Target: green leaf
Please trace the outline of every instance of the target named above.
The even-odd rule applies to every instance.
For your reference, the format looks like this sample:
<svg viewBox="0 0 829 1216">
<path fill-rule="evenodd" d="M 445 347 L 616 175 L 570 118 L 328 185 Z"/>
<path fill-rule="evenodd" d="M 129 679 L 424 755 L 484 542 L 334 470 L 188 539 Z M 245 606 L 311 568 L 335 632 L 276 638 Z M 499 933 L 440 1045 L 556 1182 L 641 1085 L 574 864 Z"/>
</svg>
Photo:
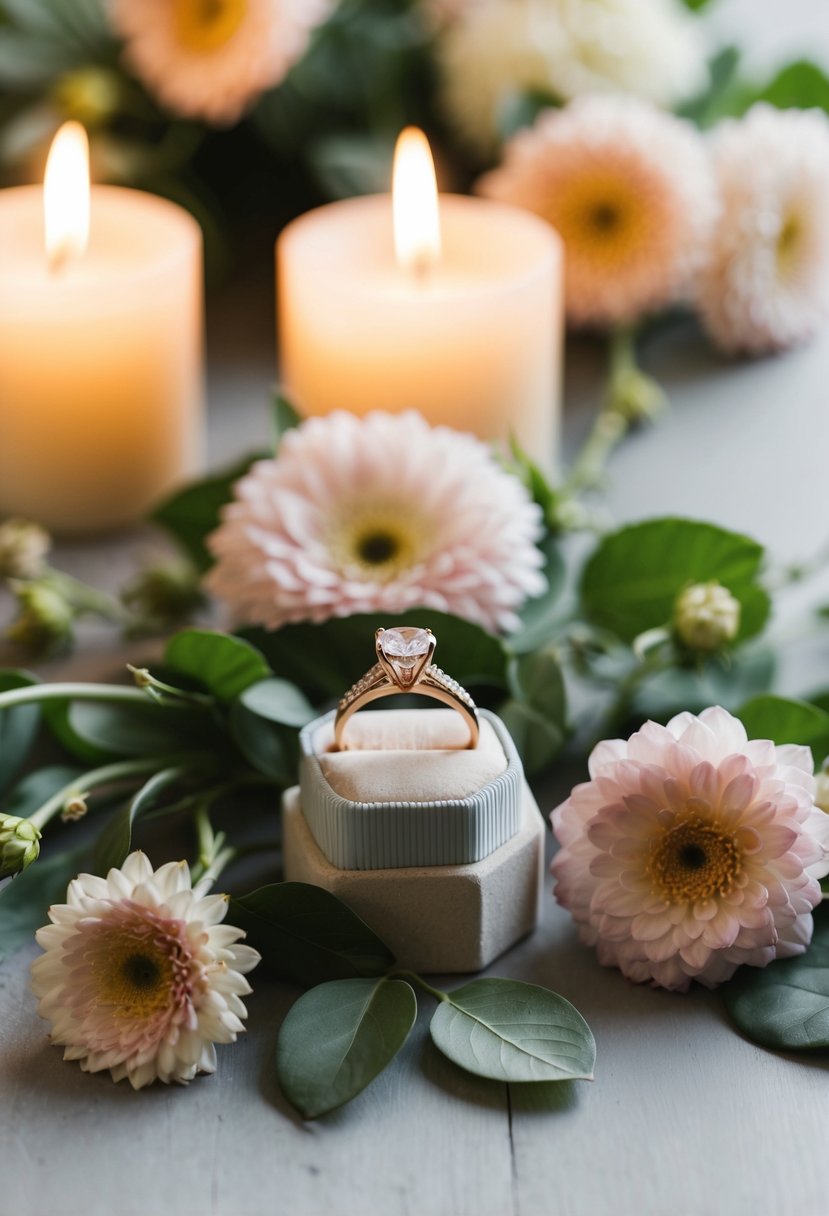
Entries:
<svg viewBox="0 0 829 1216">
<path fill-rule="evenodd" d="M 296 728 L 301 728 L 314 718 L 315 710 L 299 688 L 287 681 L 277 678 L 268 678 L 248 687 L 241 695 L 239 699 L 242 705 L 253 714 L 269 721 Z"/>
<path fill-rule="evenodd" d="M 610 630 L 628 643 L 647 630 L 671 623 L 676 597 L 688 584 L 717 580 L 741 603 L 741 623 L 737 641 L 743 641 L 761 631 L 771 609 L 769 597 L 758 581 L 764 554 L 763 547 L 747 537 L 707 523 L 666 517 L 628 526 L 603 538 L 583 570 L 580 590 L 584 613 L 595 625 Z"/>
<path fill-rule="evenodd" d="M 250 765 L 260 773 L 284 787 L 294 784 L 297 778 L 298 760 L 298 743 L 295 731 L 280 726 L 247 709 L 238 699 L 231 705 L 228 723 L 231 736 L 239 750 Z"/>
<path fill-rule="evenodd" d="M 261 650 L 278 676 L 300 686 L 313 702 L 340 696 L 375 663 L 374 634 L 377 628 L 407 625 L 429 625 L 438 641 L 436 659 L 440 666 L 467 687 L 483 684 L 506 688 L 507 655 L 503 642 L 477 626 L 453 616 L 428 609 L 418 609 L 402 614 L 381 614 L 355 615 L 318 624 L 288 625 L 273 633 L 258 629 L 243 630 L 242 635 Z"/>
<path fill-rule="evenodd" d="M 439 1006 L 431 1022 L 431 1037 L 440 1051 L 459 1066 L 474 1074 L 505 1082 L 550 1081 L 569 1079 L 592 1079 L 595 1060 L 595 1045 L 592 1033 L 580 1013 L 565 999 L 542 987 L 508 979 L 480 979 L 453 991 Z"/>
<path fill-rule="evenodd" d="M 40 723 L 40 707 L 34 703 L 0 711 L 0 795 L 12 784 L 20 768 L 25 761 L 37 736 Z M 27 672 L 7 669 L 0 671 L 0 693 L 38 684 L 37 678 Z"/>
<path fill-rule="evenodd" d="M 5 813 L 23 818 L 27 818 L 52 796 L 83 774 L 85 770 L 77 766 L 61 765 L 52 765 L 38 769 L 24 777 L 9 793 L 4 801 L 2 809 Z"/>
<path fill-rule="evenodd" d="M 749 699 L 767 691 L 772 686 L 775 670 L 775 654 L 773 650 L 758 646 L 749 646 L 733 655 L 715 656 L 699 666 L 687 667 L 673 667 L 650 676 L 635 692 L 635 715 L 641 719 L 650 718 L 662 721 L 676 713 L 687 710 L 696 713 L 709 706 L 719 705 L 733 713 Z"/>
<path fill-rule="evenodd" d="M 92 702 L 75 702 L 68 707 L 68 724 L 75 736 L 101 755 L 108 757 L 137 756 L 169 753 L 176 745 L 177 739 L 183 735 L 196 740 L 203 740 L 204 715 L 155 705 L 148 699 L 146 708 L 99 704 Z"/>
<path fill-rule="evenodd" d="M 165 789 L 182 776 L 182 770 L 178 766 L 163 770 L 153 775 L 129 801 L 123 808 L 111 816 L 96 841 L 93 858 L 93 872 L 105 876 L 112 867 L 120 868 L 131 850 L 133 826 L 137 817 L 154 806 Z"/>
<path fill-rule="evenodd" d="M 250 943 L 260 950 L 266 963 L 282 977 L 307 986 L 332 979 L 381 976 L 394 964 L 394 956 L 374 932 L 341 901 L 324 889 L 301 883 L 280 883 L 263 887 L 233 901 L 230 918 L 233 923 L 246 930 Z"/>
<path fill-rule="evenodd" d="M 686 7 L 696 12 L 701 10 L 707 7 L 711 0 L 684 0 Z"/>
<path fill-rule="evenodd" d="M 167 531 L 191 559 L 199 570 L 206 571 L 214 560 L 205 545 L 206 538 L 219 526 L 221 509 L 232 500 L 234 487 L 256 461 L 266 457 L 268 453 L 259 453 L 240 462 L 223 472 L 186 486 L 167 499 L 153 510 L 151 519 Z"/>
<path fill-rule="evenodd" d="M 287 431 L 298 426 L 302 420 L 300 416 L 290 402 L 283 394 L 278 392 L 274 395 L 272 403 L 272 420 L 274 452 L 277 452 L 282 439 Z"/>
<path fill-rule="evenodd" d="M 323 984 L 304 994 L 292 1007 L 280 1029 L 277 1052 L 277 1075 L 284 1094 L 306 1119 L 312 1119 L 336 1109 L 356 1096 L 388 1065 L 406 1041 L 417 1014 L 417 1002 L 413 989 L 404 980 L 382 979 L 345 979 Z"/>
<path fill-rule="evenodd" d="M 499 712 L 515 742 L 528 773 L 532 775 L 544 769 L 560 752 L 566 736 L 566 695 L 562 672 L 556 656 L 549 650 L 511 660 L 508 673 L 509 684 L 513 695 L 501 708 Z"/>
<path fill-rule="evenodd" d="M 793 108 L 818 108 L 829 112 L 829 77 L 823 68 L 808 60 L 799 60 L 784 66 L 756 95 L 754 100 L 763 101 L 782 109 Z"/>
<path fill-rule="evenodd" d="M 48 908 L 53 904 L 65 902 L 68 883 L 79 871 L 87 850 L 83 848 L 62 852 L 46 858 L 42 857 L 0 888 L 0 962 L 9 957 L 32 938 L 36 930 L 47 923 Z"/>
<path fill-rule="evenodd" d="M 738 709 L 736 716 L 743 722 L 750 739 L 769 739 L 777 745 L 797 744 L 811 748 L 818 765 L 829 752 L 829 713 L 808 702 L 767 694 L 753 698 Z"/>
<path fill-rule="evenodd" d="M 743 967 L 721 991 L 727 1010 L 740 1031 L 753 1041 L 768 1047 L 784 1050 L 815 1050 L 829 1048 L 829 920 L 823 915 L 818 915 L 812 942 L 804 955 L 775 962 L 764 968 Z"/>
<path fill-rule="evenodd" d="M 190 629 L 181 632 L 172 638 L 165 651 L 164 661 L 174 671 L 196 679 L 221 701 L 230 702 L 237 698 L 251 685 L 270 676 L 271 671 L 263 655 L 252 645 L 241 638 L 208 630 Z"/>
<path fill-rule="evenodd" d="M 737 73 L 741 57 L 739 47 L 729 46 L 719 51 L 709 62 L 709 81 L 702 93 L 678 107 L 677 113 L 705 130 L 728 115 L 744 112 L 746 88 L 738 79 Z"/>
<path fill-rule="evenodd" d="M 497 115 L 497 128 L 502 141 L 506 142 L 522 129 L 532 126 L 543 111 L 552 108 L 561 108 L 561 99 L 551 92 L 541 89 L 527 89 L 508 93 L 499 104 Z"/>
<path fill-rule="evenodd" d="M 43 703 L 43 716 L 46 727 L 56 741 L 72 756 L 92 767 L 104 763 L 112 757 L 112 752 L 108 749 L 95 744 L 77 732 L 71 720 L 72 701 L 48 700 Z"/>
</svg>

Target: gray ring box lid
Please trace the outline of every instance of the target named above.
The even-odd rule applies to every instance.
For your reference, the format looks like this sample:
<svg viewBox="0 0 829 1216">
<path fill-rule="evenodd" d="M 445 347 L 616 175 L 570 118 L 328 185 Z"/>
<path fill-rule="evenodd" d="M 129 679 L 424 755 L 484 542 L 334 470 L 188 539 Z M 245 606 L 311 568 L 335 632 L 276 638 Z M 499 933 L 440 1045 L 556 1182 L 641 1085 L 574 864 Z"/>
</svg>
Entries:
<svg viewBox="0 0 829 1216">
<path fill-rule="evenodd" d="M 468 798 L 436 801 L 354 802 L 342 797 L 331 788 L 323 774 L 314 745 L 315 737 L 322 727 L 334 722 L 335 711 L 315 720 L 300 731 L 300 782 L 303 814 L 312 835 L 326 859 L 339 869 L 360 870 L 470 864 L 487 857 L 517 833 L 521 822 L 523 768 L 512 738 L 499 718 L 487 710 L 478 710 L 479 716 L 489 722 L 505 752 L 507 769 Z"/>
</svg>

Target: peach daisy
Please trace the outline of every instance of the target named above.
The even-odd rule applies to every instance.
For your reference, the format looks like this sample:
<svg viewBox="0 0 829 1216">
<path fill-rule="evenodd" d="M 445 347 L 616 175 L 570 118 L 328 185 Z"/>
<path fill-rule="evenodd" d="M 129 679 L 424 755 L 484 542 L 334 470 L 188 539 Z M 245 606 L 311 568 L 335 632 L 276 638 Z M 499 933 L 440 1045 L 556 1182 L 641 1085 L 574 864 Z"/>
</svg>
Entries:
<svg viewBox="0 0 829 1216">
<path fill-rule="evenodd" d="M 762 104 L 754 106 L 743 120 L 723 122 L 711 138 L 711 152 L 722 209 L 697 285 L 697 303 L 706 329 L 716 344 L 729 353 L 761 354 L 787 348 L 810 339 L 829 315 L 829 119 L 820 111 L 781 110 Z"/>
<path fill-rule="evenodd" d="M 552 813 L 553 829 L 562 847 L 552 863 L 558 901 L 572 913 L 584 942 L 596 946 L 600 963 L 618 967 L 630 979 L 685 991 L 694 978 L 711 987 L 729 978 L 740 965 L 764 966 L 775 959 L 804 953 L 813 932 L 812 910 L 822 898 L 818 880 L 829 871 L 829 818 L 815 806 L 812 757 L 807 747 L 777 747 L 765 740 L 748 740 L 743 724 L 719 707 L 695 716 L 684 712 L 664 727 L 650 721 L 627 741 L 615 740 L 600 743 L 589 758 L 590 781 L 575 788 L 569 798 Z"/>
<path fill-rule="evenodd" d="M 590 96 L 573 102 L 562 111 L 543 111 L 533 128 L 518 133 L 507 146 L 503 164 L 480 180 L 481 193 L 528 209 L 550 222 L 560 233 L 566 248 L 566 306 L 569 319 L 576 324 L 606 325 L 632 323 L 647 312 L 662 308 L 682 295 L 702 259 L 715 213 L 715 191 L 703 140 L 689 124 L 633 98 Z"/>
<path fill-rule="evenodd" d="M 374 611 L 394 613 L 419 606 L 452 613 L 494 631 L 508 631 L 519 623 L 516 613 L 526 599 L 544 591 L 543 561 L 536 543 L 542 536 L 541 512 L 518 479 L 505 471 L 479 439 L 443 427 L 431 428 L 418 413 L 353 415 L 339 412 L 309 419 L 285 435 L 276 459 L 259 462 L 235 487 L 235 500 L 223 511 L 223 522 L 207 543 L 217 562 L 205 581 L 208 590 L 229 606 L 234 621 L 275 629 L 290 621 L 316 621 Z"/>
<path fill-rule="evenodd" d="M 262 92 L 277 85 L 305 51 L 313 28 L 325 18 L 329 8 L 327 0 L 108 0 L 114 30 L 124 41 L 125 62 L 158 98 L 161 103 L 175 113 L 219 125 L 234 123 Z"/>
<path fill-rule="evenodd" d="M 64 1060 L 78 1060 L 84 1072 L 109 1070 L 114 1081 L 127 1078 L 136 1090 L 154 1081 L 187 1083 L 198 1073 L 216 1071 L 215 1043 L 232 1043 L 243 1029 L 246 1010 L 241 998 L 252 990 L 244 976 L 260 960 L 257 951 L 238 943 L 244 932 L 221 923 L 227 910 L 227 897 L 192 888 L 187 863 L 171 863 L 154 871 L 144 853 L 136 852 L 104 879 L 83 873 L 69 885 L 66 903 L 49 908 L 50 924 L 40 929 L 35 938 L 45 952 L 32 965 L 32 987 L 39 1000 L 39 1014 L 51 1023 L 51 1041 L 64 1047 Z"/>
</svg>

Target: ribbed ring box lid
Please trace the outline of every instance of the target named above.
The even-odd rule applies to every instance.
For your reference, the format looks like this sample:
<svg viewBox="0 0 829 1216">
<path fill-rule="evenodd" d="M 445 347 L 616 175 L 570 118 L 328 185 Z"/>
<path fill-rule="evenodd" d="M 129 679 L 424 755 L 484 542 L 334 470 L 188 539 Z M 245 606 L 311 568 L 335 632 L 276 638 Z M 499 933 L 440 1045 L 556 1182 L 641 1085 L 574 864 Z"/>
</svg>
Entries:
<svg viewBox="0 0 829 1216">
<path fill-rule="evenodd" d="M 470 796 L 425 802 L 406 800 L 404 789 L 399 800 L 379 802 L 353 802 L 339 795 L 326 780 L 314 745 L 319 736 L 330 737 L 334 711 L 307 725 L 301 732 L 300 786 L 303 812 L 311 833 L 327 859 L 339 869 L 358 870 L 467 864 L 482 860 L 518 833 L 520 823 L 523 770 L 515 745 L 501 720 L 487 710 L 478 710 L 480 720 L 488 723 L 505 753 L 506 769 Z M 442 711 L 421 710 L 417 713 L 437 713 Z"/>
</svg>

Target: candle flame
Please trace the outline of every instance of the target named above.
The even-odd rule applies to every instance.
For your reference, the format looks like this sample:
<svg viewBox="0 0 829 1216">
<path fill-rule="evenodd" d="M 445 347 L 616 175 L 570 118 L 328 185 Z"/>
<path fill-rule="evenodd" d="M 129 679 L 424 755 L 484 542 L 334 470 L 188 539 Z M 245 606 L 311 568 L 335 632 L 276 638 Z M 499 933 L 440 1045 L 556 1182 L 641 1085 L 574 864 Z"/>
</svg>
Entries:
<svg viewBox="0 0 829 1216">
<path fill-rule="evenodd" d="M 395 152 L 393 176 L 393 211 L 395 247 L 398 265 L 417 275 L 425 274 L 439 262 L 441 253 L 440 219 L 437 186 L 433 159 L 427 138 L 421 130 L 411 127 L 403 130 L 398 139 Z"/>
<path fill-rule="evenodd" d="M 86 131 L 79 123 L 70 120 L 61 127 L 54 138 L 47 160 L 44 183 L 44 211 L 46 255 L 51 269 L 58 270 L 70 259 L 82 255 L 87 245 L 89 233 L 90 194 L 89 175 L 89 149 Z"/>
</svg>

